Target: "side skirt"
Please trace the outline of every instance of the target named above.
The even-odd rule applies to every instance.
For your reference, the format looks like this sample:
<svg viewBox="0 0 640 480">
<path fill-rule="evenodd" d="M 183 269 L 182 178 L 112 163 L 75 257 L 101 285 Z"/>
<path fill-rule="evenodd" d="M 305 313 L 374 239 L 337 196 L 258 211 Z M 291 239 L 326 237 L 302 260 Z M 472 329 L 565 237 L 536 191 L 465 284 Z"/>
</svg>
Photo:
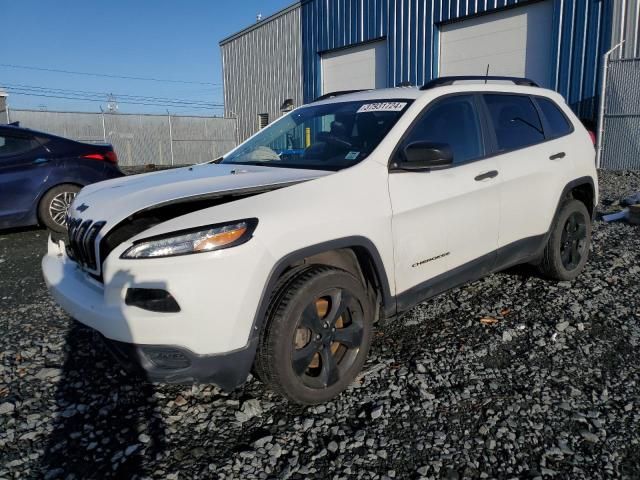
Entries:
<svg viewBox="0 0 640 480">
<path fill-rule="evenodd" d="M 420 303 L 454 288 L 479 279 L 491 273 L 503 270 L 515 265 L 534 261 L 540 257 L 547 241 L 548 234 L 543 234 L 516 241 L 445 273 L 424 282 L 396 296 L 398 314 L 405 312 Z"/>
</svg>

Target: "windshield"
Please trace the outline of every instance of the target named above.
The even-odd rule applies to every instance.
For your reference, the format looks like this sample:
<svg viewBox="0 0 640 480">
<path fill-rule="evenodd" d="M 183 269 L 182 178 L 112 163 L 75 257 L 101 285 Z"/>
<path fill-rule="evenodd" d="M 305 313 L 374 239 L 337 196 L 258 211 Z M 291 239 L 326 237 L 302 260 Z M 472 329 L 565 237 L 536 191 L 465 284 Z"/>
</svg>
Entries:
<svg viewBox="0 0 640 480">
<path fill-rule="evenodd" d="M 266 128 L 223 159 L 221 163 L 330 170 L 339 170 L 353 165 L 361 161 L 371 153 L 389 131 L 411 102 L 410 100 L 388 101 L 380 101 L 368 100 L 307 106 L 292 112 Z"/>
</svg>

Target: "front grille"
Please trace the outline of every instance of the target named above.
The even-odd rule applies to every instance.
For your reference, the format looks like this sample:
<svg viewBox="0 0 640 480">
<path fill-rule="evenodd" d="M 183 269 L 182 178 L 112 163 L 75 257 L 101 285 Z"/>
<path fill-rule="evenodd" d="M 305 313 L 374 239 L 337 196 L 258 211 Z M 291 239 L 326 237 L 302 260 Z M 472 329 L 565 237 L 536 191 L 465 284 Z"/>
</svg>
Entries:
<svg viewBox="0 0 640 480">
<path fill-rule="evenodd" d="M 67 248 L 67 254 L 83 268 L 97 272 L 98 268 L 99 260 L 96 256 L 96 239 L 101 228 L 104 226 L 105 222 L 101 221 L 95 223 L 91 220 L 71 219 L 68 219 L 68 234 L 69 240 Z"/>
</svg>

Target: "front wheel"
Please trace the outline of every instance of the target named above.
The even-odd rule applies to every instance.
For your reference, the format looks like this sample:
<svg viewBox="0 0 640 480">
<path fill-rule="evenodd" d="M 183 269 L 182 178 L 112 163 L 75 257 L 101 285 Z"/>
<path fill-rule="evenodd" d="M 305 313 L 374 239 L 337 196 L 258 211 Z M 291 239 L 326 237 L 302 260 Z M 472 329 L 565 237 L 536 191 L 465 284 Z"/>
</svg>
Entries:
<svg viewBox="0 0 640 480">
<path fill-rule="evenodd" d="M 38 210 L 38 215 L 41 222 L 49 229 L 55 232 L 61 233 L 66 231 L 66 216 L 69 208 L 73 200 L 82 187 L 71 184 L 63 184 L 50 189 L 41 199 Z"/>
<path fill-rule="evenodd" d="M 591 237 L 591 218 L 585 205 L 578 200 L 570 199 L 561 208 L 545 248 L 542 260 L 539 267 L 542 273 L 549 278 L 562 281 L 571 280 L 578 276 L 587 262 Z"/>
<path fill-rule="evenodd" d="M 256 369 L 261 379 L 271 388 L 294 402 L 307 405 L 325 402 L 335 397 L 349 385 L 360 371 L 368 353 L 372 338 L 373 305 L 362 283 L 349 273 L 335 268 L 318 266 L 305 270 L 285 284 L 281 293 L 275 297 L 267 323 L 262 333 L 256 361 Z"/>
</svg>

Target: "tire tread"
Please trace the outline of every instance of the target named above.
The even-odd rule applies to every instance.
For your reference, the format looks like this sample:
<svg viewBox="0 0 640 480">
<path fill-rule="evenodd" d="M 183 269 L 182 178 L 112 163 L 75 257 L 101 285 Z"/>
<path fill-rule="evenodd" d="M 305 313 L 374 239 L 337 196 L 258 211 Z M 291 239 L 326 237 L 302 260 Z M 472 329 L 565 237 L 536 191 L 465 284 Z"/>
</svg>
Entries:
<svg viewBox="0 0 640 480">
<path fill-rule="evenodd" d="M 322 265 L 307 265 L 285 274 L 274 290 L 259 339 L 254 368 L 257 375 L 271 390 L 289 400 L 306 405 L 315 404 L 326 400 L 310 398 L 307 394 L 296 393 L 297 387 L 292 387 L 290 380 L 285 378 L 286 373 L 280 370 L 282 364 L 276 361 L 282 354 L 279 350 L 282 346 L 281 339 L 290 333 L 291 319 L 287 317 L 292 303 L 298 301 L 295 297 L 299 294 L 300 290 L 306 288 L 308 283 L 328 274 L 337 273 L 348 276 L 355 282 L 362 286 L 360 281 L 350 273 L 337 267 Z M 365 358 L 371 341 L 371 334 L 369 333 L 365 342 L 364 352 Z M 362 298 L 368 298 L 366 289 L 362 287 Z M 368 306 L 364 311 L 369 311 L 370 316 L 372 306 Z"/>
<path fill-rule="evenodd" d="M 562 204 L 554 221 L 551 233 L 543 252 L 541 260 L 538 266 L 539 271 L 546 277 L 553 280 L 562 281 L 570 280 L 576 277 L 581 271 L 585 263 L 574 271 L 567 271 L 562 264 L 559 251 L 555 247 L 557 238 L 561 233 L 564 224 L 561 220 L 567 211 L 572 211 L 579 210 L 586 214 L 587 224 L 590 220 L 586 206 L 580 201 L 570 197 Z M 588 257 L 589 250 L 591 229 L 589 225 L 587 228 L 587 240 L 588 244 L 586 254 Z"/>
</svg>

